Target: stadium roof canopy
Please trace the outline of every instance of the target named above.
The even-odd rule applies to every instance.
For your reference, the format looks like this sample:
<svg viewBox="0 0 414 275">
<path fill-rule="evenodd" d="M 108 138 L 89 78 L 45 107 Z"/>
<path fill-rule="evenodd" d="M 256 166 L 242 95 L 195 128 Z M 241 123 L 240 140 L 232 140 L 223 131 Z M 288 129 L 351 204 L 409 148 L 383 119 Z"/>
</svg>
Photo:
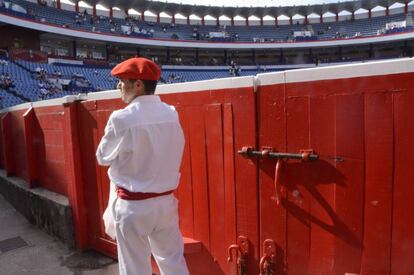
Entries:
<svg viewBox="0 0 414 275">
<path fill-rule="evenodd" d="M 388 7 L 396 3 L 406 4 L 412 0 L 362 0 L 331 3 L 325 4 L 323 0 L 318 4 L 294 6 L 269 6 L 265 7 L 261 6 L 242 7 L 216 6 L 211 6 L 192 4 L 185 4 L 162 1 L 134 0 L 83 0 L 90 5 L 100 4 L 106 7 L 117 7 L 126 10 L 132 8 L 140 12 L 146 11 L 150 11 L 155 14 L 163 12 L 170 14 L 180 14 L 184 16 L 196 15 L 200 17 L 208 15 L 218 17 L 224 15 L 231 17 L 239 15 L 247 18 L 253 15 L 260 18 L 269 15 L 275 17 L 282 15 L 291 16 L 298 14 L 305 16 L 313 13 L 321 15 L 327 12 L 335 14 L 344 11 L 352 12 L 362 8 L 363 9 L 369 10 L 377 6 Z M 203 1 L 195 1 L 193 2 L 203 3 Z M 219 0 L 215 3 L 221 3 Z M 252 1 L 254 4 L 258 1 Z"/>
</svg>

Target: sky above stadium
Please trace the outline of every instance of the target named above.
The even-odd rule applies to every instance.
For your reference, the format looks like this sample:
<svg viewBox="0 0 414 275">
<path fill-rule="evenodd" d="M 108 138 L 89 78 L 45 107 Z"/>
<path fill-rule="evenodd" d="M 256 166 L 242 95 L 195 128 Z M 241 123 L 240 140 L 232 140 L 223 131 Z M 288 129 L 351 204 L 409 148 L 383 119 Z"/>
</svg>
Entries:
<svg viewBox="0 0 414 275">
<path fill-rule="evenodd" d="M 214 6 L 243 7 L 248 7 L 252 6 L 261 7 L 268 6 L 266 7 L 275 6 L 290 6 L 322 4 L 344 2 L 347 0 L 286 0 L 234 0 L 228 1 L 206 0 L 155 0 L 162 2 L 167 2 L 183 4 L 198 5 Z"/>
</svg>

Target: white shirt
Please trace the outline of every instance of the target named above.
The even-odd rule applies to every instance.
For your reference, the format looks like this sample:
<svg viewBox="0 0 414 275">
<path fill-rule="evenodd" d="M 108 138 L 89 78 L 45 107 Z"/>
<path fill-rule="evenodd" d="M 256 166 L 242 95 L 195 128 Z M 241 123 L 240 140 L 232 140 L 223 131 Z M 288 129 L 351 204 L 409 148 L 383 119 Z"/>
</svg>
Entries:
<svg viewBox="0 0 414 275">
<path fill-rule="evenodd" d="M 99 165 L 110 166 L 108 174 L 112 183 L 133 192 L 150 192 L 159 193 L 175 189 L 178 185 L 180 175 L 179 171 L 184 145 L 184 137 L 177 113 L 174 107 L 162 102 L 157 95 L 146 95 L 135 98 L 126 108 L 112 112 L 105 129 L 105 133 L 99 145 L 96 154 Z"/>
</svg>

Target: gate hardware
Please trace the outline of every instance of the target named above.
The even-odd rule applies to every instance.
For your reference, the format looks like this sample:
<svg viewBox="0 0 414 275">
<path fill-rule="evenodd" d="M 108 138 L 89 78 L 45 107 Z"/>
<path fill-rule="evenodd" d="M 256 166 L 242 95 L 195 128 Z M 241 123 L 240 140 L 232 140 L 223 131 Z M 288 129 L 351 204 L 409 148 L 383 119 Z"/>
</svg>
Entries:
<svg viewBox="0 0 414 275">
<path fill-rule="evenodd" d="M 282 159 L 278 159 L 275 168 L 274 184 L 275 186 L 275 194 L 276 204 L 279 205 L 280 203 L 280 194 L 282 193 L 280 181 L 280 172 L 284 161 Z"/>
<path fill-rule="evenodd" d="M 263 147 L 261 151 L 253 150 L 253 147 L 249 146 L 245 146 L 240 150 L 237 152 L 243 156 L 248 157 L 256 156 L 280 159 L 298 159 L 304 161 L 309 161 L 318 160 L 319 156 L 316 154 L 313 153 L 315 152 L 311 149 L 302 150 L 301 149 L 299 154 L 291 153 L 283 153 L 273 152 L 271 147 Z"/>
<path fill-rule="evenodd" d="M 270 239 L 266 239 L 263 244 L 263 255 L 261 259 L 260 260 L 260 275 L 275 275 L 276 273 L 276 245 L 274 240 Z"/>
<path fill-rule="evenodd" d="M 239 236 L 238 239 L 238 243 L 236 244 L 230 245 L 228 249 L 228 257 L 227 261 L 229 262 L 233 262 L 233 259 L 235 255 L 237 258 L 236 264 L 237 264 L 239 272 L 237 273 L 240 275 L 247 275 L 248 251 L 248 239 L 244 236 Z"/>
<path fill-rule="evenodd" d="M 280 171 L 282 170 L 283 162 L 289 159 L 296 159 L 304 161 L 302 162 L 314 161 L 319 159 L 319 155 L 315 154 L 312 149 L 306 149 L 300 150 L 300 154 L 290 153 L 283 153 L 273 152 L 273 147 L 262 147 L 262 150 L 260 151 L 253 150 L 253 147 L 249 146 L 245 146 L 237 152 L 245 157 L 259 156 L 265 158 L 273 158 L 277 159 L 275 170 L 274 182 L 275 188 L 275 195 L 274 199 L 275 199 L 278 206 L 280 203 L 280 193 L 282 192 L 282 188 L 280 182 Z"/>
</svg>

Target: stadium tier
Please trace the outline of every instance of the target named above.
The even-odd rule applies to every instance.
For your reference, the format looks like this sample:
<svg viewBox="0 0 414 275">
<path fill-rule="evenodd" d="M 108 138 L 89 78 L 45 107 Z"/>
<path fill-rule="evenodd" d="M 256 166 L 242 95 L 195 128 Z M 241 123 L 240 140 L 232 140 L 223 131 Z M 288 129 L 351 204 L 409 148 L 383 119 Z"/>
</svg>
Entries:
<svg viewBox="0 0 414 275">
<path fill-rule="evenodd" d="M 158 23 L 136 20 L 131 17 L 124 19 L 101 16 L 93 16 L 89 14 L 81 14 L 74 12 L 37 4 L 22 0 L 14 0 L 12 5 L 17 5 L 23 8 L 19 13 L 10 8 L 1 7 L 0 11 L 44 23 L 52 24 L 71 29 L 135 37 L 180 40 L 205 40 L 213 42 L 266 42 L 309 41 L 321 39 L 330 39 L 375 36 L 380 34 L 402 32 L 411 30 L 412 18 L 412 13 L 403 13 L 386 16 L 373 17 L 368 19 L 348 20 L 340 22 L 334 22 L 307 24 L 294 24 L 275 26 L 234 26 L 230 25 L 214 26 Z M 398 27 L 385 31 L 386 23 L 405 21 L 409 23 L 403 27 Z M 222 36 L 212 37 L 211 33 L 226 33 Z M 301 32 L 305 34 L 302 36 L 297 34 Z"/>
<path fill-rule="evenodd" d="M 290 22 L 283 24 L 277 20 L 271 25 L 267 23 L 244 25 L 219 22 L 219 14 L 216 12 L 217 24 L 191 23 L 188 16 L 187 25 L 182 21 L 178 23 L 159 20 L 144 20 L 120 10 L 113 14 L 106 14 L 77 7 L 78 13 L 66 5 L 62 8 L 56 8 L 58 2 L 50 1 L 0 0 L 0 13 L 20 22 L 1 23 L 0 28 L 5 41 L 0 41 L 0 55 L 3 59 L 0 66 L 1 80 L 2 106 L 7 107 L 26 102 L 61 97 L 67 95 L 114 89 L 118 81 L 110 75 L 111 68 L 117 63 L 130 57 L 139 56 L 150 58 L 164 68 L 160 83 L 176 83 L 239 76 L 255 75 L 259 72 L 323 65 L 341 62 L 363 62 L 372 60 L 411 56 L 414 43 L 412 39 L 413 11 L 411 6 L 396 12 L 387 12 L 382 15 L 375 15 L 364 18 L 358 15 L 347 18 L 325 20 L 320 12 L 320 19 L 298 22 L 290 13 Z M 34 22 L 43 28 L 55 26 L 55 31 L 32 30 L 30 25 Z M 347 45 L 348 41 L 364 40 L 355 38 L 377 39 L 382 42 L 360 42 Z M 104 34 L 99 39 L 79 36 L 81 34 Z M 146 39 L 127 42 L 117 40 L 131 37 Z M 303 43 L 293 42 L 308 42 L 323 43 L 306 48 Z M 393 38 L 387 34 L 406 35 L 407 38 Z M 65 30 L 77 30 L 84 31 L 68 35 Z M 165 46 L 164 42 L 179 43 Z M 324 43 L 336 43 L 325 47 Z M 295 49 L 295 43 L 301 45 Z M 247 47 L 239 48 L 243 44 Z M 56 33 L 56 29 L 62 33 Z"/>
<path fill-rule="evenodd" d="M 12 85 L 6 89 L 2 86 L 1 93 L 3 98 L 2 107 L 8 107 L 26 102 L 39 100 L 56 98 L 73 94 L 115 89 L 118 81 L 110 75 L 111 68 L 94 67 L 78 65 L 40 63 L 21 60 L 15 61 L 1 58 L 0 71 L 1 78 L 9 77 L 11 81 Z M 160 83 L 175 83 L 231 77 L 236 75 L 227 68 L 209 69 L 178 69 L 163 69 Z M 249 69 L 240 69 L 237 73 L 238 76 L 256 75 L 262 68 Z M 274 69 L 270 69 L 267 71 L 274 71 Z"/>
</svg>

